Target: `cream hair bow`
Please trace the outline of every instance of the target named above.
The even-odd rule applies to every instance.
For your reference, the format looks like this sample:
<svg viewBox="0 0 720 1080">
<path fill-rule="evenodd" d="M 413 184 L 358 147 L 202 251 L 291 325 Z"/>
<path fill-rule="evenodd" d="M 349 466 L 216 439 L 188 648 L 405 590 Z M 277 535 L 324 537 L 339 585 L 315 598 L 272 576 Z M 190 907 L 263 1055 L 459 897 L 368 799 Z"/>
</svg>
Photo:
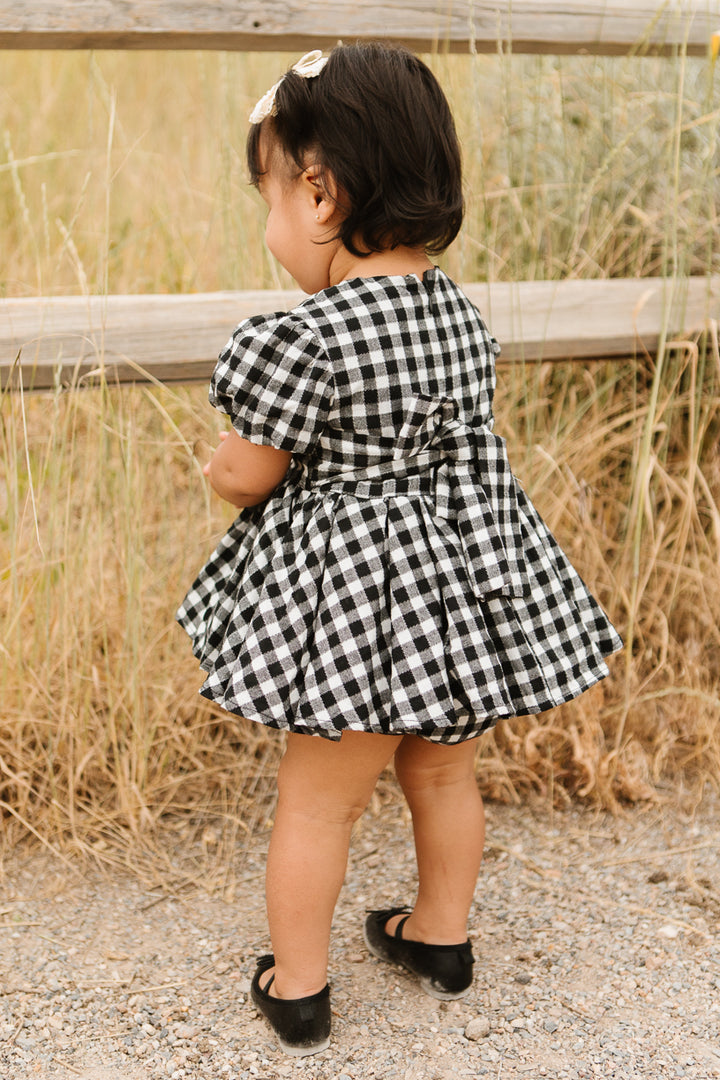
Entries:
<svg viewBox="0 0 720 1080">
<path fill-rule="evenodd" d="M 290 70 L 307 79 L 317 76 L 322 70 L 327 62 L 328 57 L 322 57 L 322 50 L 313 50 L 301 58 Z M 251 124 L 258 124 L 269 115 L 276 115 L 275 98 L 278 89 L 285 76 L 285 75 L 267 91 L 255 106 L 250 115 L 249 120 Z"/>
</svg>

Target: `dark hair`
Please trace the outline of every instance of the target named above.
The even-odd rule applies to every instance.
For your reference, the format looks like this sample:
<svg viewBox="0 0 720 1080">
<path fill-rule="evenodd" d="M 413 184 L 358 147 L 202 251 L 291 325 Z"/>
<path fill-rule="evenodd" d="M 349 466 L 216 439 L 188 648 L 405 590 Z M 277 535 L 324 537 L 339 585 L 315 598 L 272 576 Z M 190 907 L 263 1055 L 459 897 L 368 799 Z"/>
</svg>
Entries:
<svg viewBox="0 0 720 1080">
<path fill-rule="evenodd" d="M 277 146 L 301 171 L 311 162 L 331 174 L 339 187 L 339 203 L 346 215 L 336 235 L 354 256 L 404 245 L 423 248 L 432 255 L 442 252 L 458 234 L 463 218 L 461 156 L 453 119 L 446 99 L 433 73 L 420 59 L 403 47 L 369 43 L 334 47 L 321 74 L 308 80 L 290 70 L 279 83 L 275 99 L 276 114 L 251 127 L 246 145 L 250 178 L 256 186 L 262 177 L 260 154 L 261 136 L 271 155 Z"/>
</svg>

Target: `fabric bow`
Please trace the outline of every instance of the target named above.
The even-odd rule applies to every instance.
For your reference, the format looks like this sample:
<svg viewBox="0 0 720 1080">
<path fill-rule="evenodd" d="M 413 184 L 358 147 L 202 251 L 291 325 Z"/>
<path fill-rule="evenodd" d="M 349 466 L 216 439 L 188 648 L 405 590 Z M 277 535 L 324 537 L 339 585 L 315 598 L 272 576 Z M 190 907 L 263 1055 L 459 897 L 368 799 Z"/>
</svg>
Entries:
<svg viewBox="0 0 720 1080">
<path fill-rule="evenodd" d="M 498 592 L 506 595 L 521 596 L 527 592 L 528 581 L 524 558 L 518 499 L 524 499 L 507 459 L 505 442 L 486 425 L 474 427 L 458 419 L 455 402 L 446 400 L 436 401 L 418 394 L 403 429 L 406 434 L 402 451 L 406 461 L 430 459 L 426 467 L 433 478 L 435 510 L 437 516 L 454 524 L 470 572 L 480 596 Z"/>
<path fill-rule="evenodd" d="M 322 70 L 327 62 L 328 58 L 323 56 L 321 50 L 313 50 L 302 57 L 296 64 L 292 66 L 291 70 L 303 78 L 309 79 L 317 76 Z M 275 100 L 278 88 L 286 76 L 284 74 L 263 96 L 254 107 L 249 117 L 249 123 L 258 124 L 269 115 L 277 115 Z"/>
<path fill-rule="evenodd" d="M 522 518 L 531 510 L 524 492 L 511 471 L 504 440 L 492 432 L 490 423 L 473 425 L 458 418 L 456 402 L 417 393 L 406 411 L 404 423 L 388 449 L 365 434 L 362 438 L 362 449 L 368 464 L 313 480 L 314 489 L 347 491 L 362 497 L 378 496 L 378 486 L 382 488 L 381 498 L 392 500 L 393 493 L 426 492 L 431 496 L 433 515 L 452 527 L 477 596 L 486 597 L 496 594 L 519 597 L 529 594 L 529 579 L 524 549 L 526 527 Z"/>
</svg>

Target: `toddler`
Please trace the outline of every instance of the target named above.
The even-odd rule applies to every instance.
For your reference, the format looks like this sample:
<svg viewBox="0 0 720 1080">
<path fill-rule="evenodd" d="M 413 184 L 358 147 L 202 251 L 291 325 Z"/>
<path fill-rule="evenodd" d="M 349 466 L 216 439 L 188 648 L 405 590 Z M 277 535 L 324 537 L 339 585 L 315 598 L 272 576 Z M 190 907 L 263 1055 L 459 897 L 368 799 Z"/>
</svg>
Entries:
<svg viewBox="0 0 720 1080">
<path fill-rule="evenodd" d="M 291 312 L 253 317 L 237 327 L 213 374 L 209 400 L 232 421 L 204 472 L 217 493 L 242 511 L 191 588 L 178 614 L 207 676 L 201 692 L 229 711 L 288 733 L 279 772 L 277 810 L 268 853 L 266 895 L 272 954 L 259 959 L 251 996 L 288 1053 L 302 1055 L 323 1050 L 329 1043 L 331 1014 L 327 971 L 331 921 L 345 871 L 351 830 L 390 759 L 412 813 L 418 876 L 413 905 L 369 913 L 363 932 L 371 954 L 416 974 L 423 989 L 440 998 L 460 997 L 471 988 L 473 959 L 466 928 L 484 844 L 483 808 L 474 774 L 475 737 L 502 718 L 541 712 L 575 697 L 607 674 L 606 660 L 622 643 L 511 473 L 503 440 L 493 433 L 492 405 L 498 347 L 472 303 L 431 260 L 454 240 L 463 217 L 460 151 L 448 103 L 428 67 L 406 49 L 368 43 L 303 57 L 259 102 L 252 114 L 247 149 L 250 176 L 267 205 L 266 244 L 309 297 Z"/>
</svg>

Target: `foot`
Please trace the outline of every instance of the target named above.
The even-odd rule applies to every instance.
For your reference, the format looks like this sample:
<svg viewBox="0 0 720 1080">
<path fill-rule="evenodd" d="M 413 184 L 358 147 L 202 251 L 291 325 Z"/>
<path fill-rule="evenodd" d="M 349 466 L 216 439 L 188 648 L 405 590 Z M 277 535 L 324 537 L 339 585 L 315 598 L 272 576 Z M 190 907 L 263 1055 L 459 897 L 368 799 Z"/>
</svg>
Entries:
<svg viewBox="0 0 720 1080">
<path fill-rule="evenodd" d="M 425 932 L 415 927 L 414 912 L 409 914 L 401 913 L 394 915 L 388 919 L 384 926 L 385 933 L 391 937 L 397 937 L 404 940 L 428 944 L 443 945 L 460 945 L 464 943 L 465 938 L 461 936 L 441 935 L 436 932 Z"/>
<path fill-rule="evenodd" d="M 251 988 L 251 998 L 256 1007 L 267 1019 L 276 1035 L 281 1049 L 292 1056 L 305 1056 L 320 1052 L 329 1046 L 331 1018 L 328 984 L 318 993 L 298 998 L 280 998 L 272 993 L 274 978 L 274 955 L 260 957 Z"/>
<path fill-rule="evenodd" d="M 294 993 L 291 986 L 289 991 L 285 991 L 286 983 L 282 984 L 284 993 L 279 991 L 276 975 L 276 967 L 275 966 L 263 972 L 260 983 L 261 990 L 271 997 L 281 1000 L 292 1000 L 311 996 L 322 991 L 323 985 L 309 989 L 301 984 Z"/>
<path fill-rule="evenodd" d="M 364 938 L 369 951 L 379 959 L 401 966 L 420 978 L 421 987 L 431 996 L 442 999 L 453 999 L 465 996 L 469 991 L 472 981 L 473 955 L 469 940 L 460 943 L 444 944 L 427 943 L 404 938 L 403 929 L 411 914 L 408 909 L 395 908 L 387 910 L 370 912 L 364 925 Z"/>
</svg>

